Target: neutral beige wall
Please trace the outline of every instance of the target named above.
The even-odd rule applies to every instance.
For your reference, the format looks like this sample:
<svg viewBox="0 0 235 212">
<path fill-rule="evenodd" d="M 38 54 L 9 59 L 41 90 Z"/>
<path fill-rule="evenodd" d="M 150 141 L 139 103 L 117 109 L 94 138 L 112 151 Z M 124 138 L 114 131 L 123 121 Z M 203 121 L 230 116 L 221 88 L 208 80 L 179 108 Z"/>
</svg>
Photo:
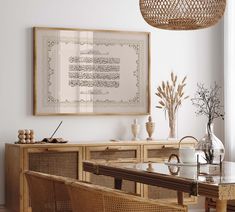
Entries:
<svg viewBox="0 0 235 212">
<path fill-rule="evenodd" d="M 204 82 L 208 84 L 217 80 L 223 87 L 223 27 L 222 23 L 208 29 L 184 32 L 160 30 L 148 26 L 141 17 L 138 5 L 138 0 L 67 0 L 0 0 L 0 142 L 0 203 L 4 203 L 4 142 L 14 142 L 17 138 L 17 131 L 21 128 L 35 129 L 37 140 L 49 136 L 60 121 L 65 120 L 57 135 L 75 142 L 90 140 L 131 139 L 130 125 L 135 117 L 125 116 L 119 116 L 59 117 L 32 117 L 32 26 L 66 27 L 145 31 L 150 31 L 152 35 L 151 43 L 152 93 L 152 111 L 153 119 L 156 123 L 155 138 L 166 138 L 168 134 L 167 124 L 163 112 L 156 109 L 157 98 L 154 94 L 157 86 L 161 81 L 169 78 L 169 74 L 172 69 L 181 77 L 188 75 L 188 83 L 185 91 L 191 96 L 195 91 L 197 82 Z M 201 117 L 196 117 L 191 102 L 187 101 L 180 109 L 178 123 L 178 136 L 193 135 L 199 138 L 204 134 L 205 119 Z M 147 135 L 144 126 L 147 116 L 137 117 L 141 125 L 141 137 L 145 139 Z M 219 137 L 223 137 L 222 122 L 216 122 L 216 132 Z"/>
</svg>

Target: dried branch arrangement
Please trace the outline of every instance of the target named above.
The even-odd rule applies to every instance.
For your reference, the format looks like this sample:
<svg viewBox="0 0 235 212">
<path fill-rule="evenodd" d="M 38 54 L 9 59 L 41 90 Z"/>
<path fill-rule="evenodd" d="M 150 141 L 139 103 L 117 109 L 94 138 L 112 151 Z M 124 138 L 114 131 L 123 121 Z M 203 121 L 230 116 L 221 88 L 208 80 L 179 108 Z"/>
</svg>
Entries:
<svg viewBox="0 0 235 212">
<path fill-rule="evenodd" d="M 194 98 L 191 99 L 193 105 L 197 107 L 196 114 L 199 115 L 205 115 L 208 119 L 207 125 L 207 129 L 208 137 L 204 138 L 204 140 L 200 141 L 199 141 L 198 145 L 199 149 L 201 148 L 204 153 L 204 159 L 205 159 L 207 163 L 213 163 L 213 162 L 215 155 L 214 148 L 212 143 L 214 138 L 213 137 L 212 124 L 215 118 L 220 118 L 224 119 L 224 113 L 222 110 L 223 106 L 221 104 L 220 97 L 219 99 L 220 93 L 219 94 L 220 87 L 215 83 L 213 87 L 207 88 L 203 85 L 205 84 L 197 84 L 197 88 L 198 88 L 195 94 Z M 219 151 L 223 153 L 223 150 Z"/>
<path fill-rule="evenodd" d="M 158 86 L 156 95 L 160 98 L 159 105 L 155 107 L 162 109 L 168 114 L 170 132 L 168 136 L 174 138 L 175 136 L 175 119 L 176 119 L 175 115 L 178 109 L 181 105 L 184 100 L 190 97 L 185 95 L 184 89 L 186 85 L 186 81 L 187 77 L 185 76 L 182 81 L 178 82 L 177 83 L 178 77 L 172 71 L 171 74 L 171 80 L 166 82 L 162 81 L 162 85 Z"/>
<path fill-rule="evenodd" d="M 197 87 L 198 89 L 195 94 L 194 98 L 191 99 L 193 105 L 197 107 L 198 108 L 196 112 L 197 115 L 203 115 L 207 116 L 209 125 L 212 124 L 213 120 L 217 118 L 221 118 L 224 119 L 224 114 L 222 111 L 223 106 L 221 104 L 220 97 L 219 99 L 220 94 L 219 92 L 220 88 L 217 84 L 216 82 L 213 87 L 207 88 L 203 85 L 205 84 L 197 84 Z"/>
</svg>

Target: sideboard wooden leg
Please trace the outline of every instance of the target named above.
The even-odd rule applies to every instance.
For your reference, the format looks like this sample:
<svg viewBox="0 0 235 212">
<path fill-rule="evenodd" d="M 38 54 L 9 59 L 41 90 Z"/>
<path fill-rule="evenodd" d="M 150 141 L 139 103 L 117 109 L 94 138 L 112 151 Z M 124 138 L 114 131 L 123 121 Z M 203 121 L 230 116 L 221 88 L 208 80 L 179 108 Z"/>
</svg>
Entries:
<svg viewBox="0 0 235 212">
<path fill-rule="evenodd" d="M 227 212 L 227 200 L 218 200 L 217 198 L 216 203 L 216 212 Z"/>
</svg>

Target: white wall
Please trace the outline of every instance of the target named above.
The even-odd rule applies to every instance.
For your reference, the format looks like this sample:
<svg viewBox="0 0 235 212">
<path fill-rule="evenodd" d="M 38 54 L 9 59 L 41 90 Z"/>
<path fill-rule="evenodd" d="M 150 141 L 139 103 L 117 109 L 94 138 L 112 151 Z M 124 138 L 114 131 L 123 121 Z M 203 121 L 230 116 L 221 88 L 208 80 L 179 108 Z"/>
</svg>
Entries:
<svg viewBox="0 0 235 212">
<path fill-rule="evenodd" d="M 235 1 L 229 0 L 227 3 L 227 9 L 225 14 L 224 25 L 224 50 L 225 48 L 224 57 L 224 82 L 225 80 L 224 87 L 224 93 L 225 97 L 224 98 L 226 115 L 225 124 L 224 123 L 225 129 L 225 140 L 226 160 L 235 161 L 235 156 L 234 152 L 235 148 L 235 132 L 233 127 L 235 123 L 234 120 L 235 114 L 234 110 L 235 104 L 234 94 L 235 84 L 235 75 L 234 71 L 235 65 L 235 59 L 234 61 L 235 55 Z"/>
<path fill-rule="evenodd" d="M 139 9 L 138 0 L 85 0 L 5 0 L 0 0 L 0 153 L 0 204 L 4 204 L 4 143 L 17 141 L 17 130 L 23 128 L 35 129 L 36 136 L 39 140 L 50 135 L 60 120 L 65 120 L 57 135 L 75 142 L 90 140 L 130 139 L 130 125 L 134 117 L 128 116 L 97 116 L 81 117 L 77 116 L 71 117 L 38 117 L 32 116 L 32 75 L 33 71 L 32 60 L 32 26 L 64 27 L 125 30 L 148 31 L 152 33 L 151 47 L 152 69 L 152 113 L 156 126 L 155 138 L 166 138 L 168 134 L 167 123 L 163 112 L 156 109 L 157 98 L 154 94 L 157 86 L 161 80 L 167 80 L 172 69 L 181 77 L 188 75 L 187 94 L 192 96 L 195 91 L 197 82 L 204 82 L 208 84 L 217 80 L 223 87 L 223 48 L 222 23 L 208 29 L 195 31 L 185 31 L 179 32 L 160 30 L 148 26 L 142 18 Z M 203 136 L 204 131 L 205 119 L 195 116 L 194 109 L 188 99 L 179 111 L 178 132 L 179 137 L 186 135 L 194 135 L 199 138 Z M 141 137 L 146 138 L 144 126 L 147 116 L 137 117 L 142 124 Z M 217 134 L 223 138 L 223 130 L 221 122 L 217 126 Z"/>
</svg>

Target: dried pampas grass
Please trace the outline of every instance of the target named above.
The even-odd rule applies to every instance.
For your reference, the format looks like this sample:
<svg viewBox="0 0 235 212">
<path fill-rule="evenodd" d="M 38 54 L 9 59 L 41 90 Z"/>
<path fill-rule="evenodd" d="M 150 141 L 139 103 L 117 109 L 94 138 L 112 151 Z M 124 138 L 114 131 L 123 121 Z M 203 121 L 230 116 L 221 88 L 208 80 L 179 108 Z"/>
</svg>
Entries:
<svg viewBox="0 0 235 212">
<path fill-rule="evenodd" d="M 171 77 L 170 82 L 168 81 L 164 82 L 163 80 L 160 86 L 158 86 L 156 94 L 160 99 L 157 106 L 155 107 L 157 108 L 165 110 L 165 112 L 167 112 L 169 120 L 169 126 L 170 130 L 169 137 L 173 137 L 172 138 L 176 137 L 175 132 L 175 121 L 176 117 L 175 117 L 177 110 L 181 105 L 183 101 L 189 98 L 190 97 L 185 95 L 184 89 L 186 85 L 186 81 L 187 77 L 185 76 L 182 81 L 181 81 L 177 84 L 178 77 L 172 71 L 171 73 Z"/>
</svg>

